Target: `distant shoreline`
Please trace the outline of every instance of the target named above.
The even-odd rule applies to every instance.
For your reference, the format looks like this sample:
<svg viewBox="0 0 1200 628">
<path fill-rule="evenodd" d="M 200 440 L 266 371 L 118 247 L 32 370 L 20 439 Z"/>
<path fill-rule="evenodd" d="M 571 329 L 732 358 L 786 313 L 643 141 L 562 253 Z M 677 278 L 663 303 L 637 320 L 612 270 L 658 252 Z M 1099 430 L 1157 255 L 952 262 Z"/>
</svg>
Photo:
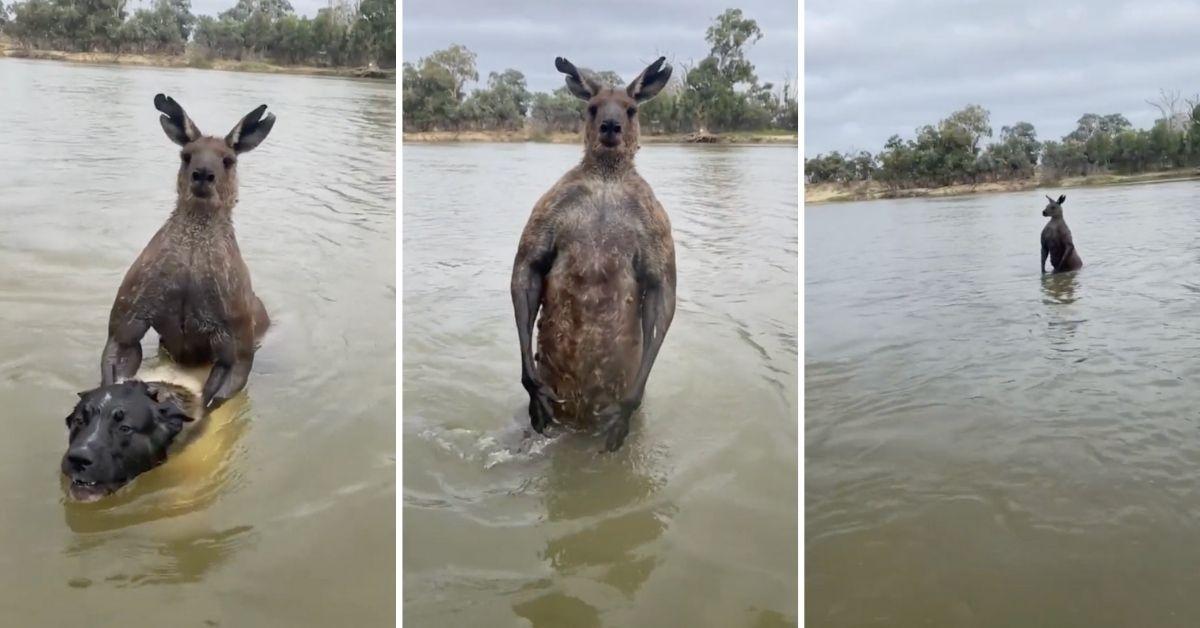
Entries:
<svg viewBox="0 0 1200 628">
<path fill-rule="evenodd" d="M 471 131 L 455 132 L 447 131 L 425 132 L 404 132 L 403 141 L 407 143 L 457 143 L 480 142 L 511 143 L 527 142 L 565 144 L 581 143 L 581 135 L 577 133 L 540 133 L 523 130 L 521 131 Z M 719 134 L 681 134 L 641 135 L 639 139 L 644 143 L 681 144 L 762 145 L 797 145 L 797 134 L 766 132 L 736 132 Z"/>
<path fill-rule="evenodd" d="M 1065 178 L 1055 181 L 1045 181 L 1035 178 L 1026 180 L 955 185 L 931 188 L 892 189 L 884 184 L 874 181 L 847 184 L 833 183 L 805 184 L 805 204 L 904 198 L 943 197 L 1033 190 L 1043 188 L 1063 189 L 1068 188 L 1142 184 L 1192 180 L 1200 180 L 1200 169 L 1177 169 L 1172 170 L 1130 175 L 1104 174 Z"/>
<path fill-rule="evenodd" d="M 216 59 L 210 60 L 199 57 L 184 55 L 146 54 L 125 54 L 90 52 L 74 52 L 6 47 L 0 42 L 0 57 L 19 59 L 56 61 L 72 63 L 153 67 L 206 69 L 222 71 L 249 72 L 273 74 L 285 74 L 395 80 L 396 70 L 382 70 L 373 68 L 294 66 L 282 66 L 261 62 Z"/>
</svg>

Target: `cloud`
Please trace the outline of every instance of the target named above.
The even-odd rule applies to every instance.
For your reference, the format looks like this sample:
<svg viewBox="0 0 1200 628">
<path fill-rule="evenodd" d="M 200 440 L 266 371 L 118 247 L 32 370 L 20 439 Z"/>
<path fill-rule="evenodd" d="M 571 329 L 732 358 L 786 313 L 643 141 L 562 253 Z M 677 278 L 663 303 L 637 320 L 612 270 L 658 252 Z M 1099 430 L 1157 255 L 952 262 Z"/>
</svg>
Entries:
<svg viewBox="0 0 1200 628">
<path fill-rule="evenodd" d="M 1002 3 L 969 1 L 870 2 L 853 6 L 821 0 L 807 2 L 805 18 L 805 154 L 857 148 L 877 151 L 892 133 L 911 138 L 914 127 L 934 123 L 956 109 L 973 102 L 990 110 L 993 129 L 1020 121 L 1033 122 L 1041 139 L 1057 139 L 1071 131 L 1082 113 L 1123 113 L 1137 126 L 1148 126 L 1157 115 L 1144 100 L 1154 98 L 1162 87 L 1188 94 L 1200 92 L 1200 66 L 1194 62 L 1200 52 L 1200 4 L 1173 1 L 1060 3 L 1026 0 Z"/>
</svg>

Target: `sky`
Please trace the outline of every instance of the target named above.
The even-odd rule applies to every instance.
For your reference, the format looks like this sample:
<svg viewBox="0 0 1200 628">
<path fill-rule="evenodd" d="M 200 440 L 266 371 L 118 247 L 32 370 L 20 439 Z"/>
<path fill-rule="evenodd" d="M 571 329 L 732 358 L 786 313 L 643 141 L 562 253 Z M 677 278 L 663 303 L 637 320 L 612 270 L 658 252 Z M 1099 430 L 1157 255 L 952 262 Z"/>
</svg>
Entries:
<svg viewBox="0 0 1200 628">
<path fill-rule="evenodd" d="M 805 72 L 805 156 L 837 150 L 879 150 L 891 134 L 913 139 L 915 127 L 934 123 L 968 104 L 979 104 L 990 111 L 994 138 L 1003 126 L 1026 120 L 1035 126 L 1039 139 L 1058 139 L 1072 131 L 1083 113 L 1122 113 L 1138 128 L 1148 128 L 1159 115 L 1149 103 L 1164 89 L 1189 97 L 1200 93 L 1200 2 L 1166 0 L 1065 2 L 1040 0 L 990 1 L 968 0 L 864 0 L 856 1 L 806 0 L 804 20 Z"/>
<path fill-rule="evenodd" d="M 550 91 L 563 85 L 563 76 L 554 69 L 554 57 L 563 55 L 578 66 L 597 70 L 613 70 L 628 82 L 661 54 L 680 72 L 680 63 L 702 60 L 709 52 L 703 36 L 715 17 L 728 8 L 741 8 L 745 16 L 756 20 L 764 37 L 747 49 L 747 57 L 755 66 L 760 82 L 772 82 L 778 90 L 786 76 L 796 86 L 798 73 L 797 0 L 609 0 L 602 2 L 567 1 L 403 0 L 403 61 L 413 61 L 458 42 L 477 54 L 476 65 L 483 84 L 490 72 L 513 68 L 524 73 L 530 91 Z"/>
</svg>

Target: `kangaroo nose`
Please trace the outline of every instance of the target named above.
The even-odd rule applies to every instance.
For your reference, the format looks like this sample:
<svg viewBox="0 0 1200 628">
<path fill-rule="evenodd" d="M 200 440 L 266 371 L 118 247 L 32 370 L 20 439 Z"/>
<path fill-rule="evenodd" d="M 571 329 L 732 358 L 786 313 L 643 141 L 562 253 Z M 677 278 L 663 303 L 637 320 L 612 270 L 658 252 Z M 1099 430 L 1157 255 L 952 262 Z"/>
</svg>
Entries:
<svg viewBox="0 0 1200 628">
<path fill-rule="evenodd" d="M 78 472 L 83 472 L 95 462 L 91 451 L 85 448 L 79 448 L 69 451 L 67 457 L 68 463 L 73 471 Z"/>
<path fill-rule="evenodd" d="M 215 175 L 210 169 L 203 167 L 193 170 L 192 175 L 192 182 L 205 182 L 212 183 L 215 179 Z"/>
<path fill-rule="evenodd" d="M 600 132 L 603 134 L 619 134 L 621 130 L 621 124 L 616 120 L 611 119 L 602 121 L 600 128 Z"/>
</svg>

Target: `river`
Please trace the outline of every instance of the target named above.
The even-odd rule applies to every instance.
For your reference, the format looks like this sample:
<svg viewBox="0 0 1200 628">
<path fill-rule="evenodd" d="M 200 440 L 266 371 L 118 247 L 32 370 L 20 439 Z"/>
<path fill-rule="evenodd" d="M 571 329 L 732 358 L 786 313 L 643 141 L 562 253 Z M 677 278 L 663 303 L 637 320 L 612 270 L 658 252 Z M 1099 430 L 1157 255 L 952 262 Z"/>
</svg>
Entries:
<svg viewBox="0 0 1200 628">
<path fill-rule="evenodd" d="M 395 615 L 395 84 L 351 80 L 197 70 L 75 65 L 0 59 L 0 370 L 0 409 L 6 435 L 0 442 L 0 625 L 391 626 Z M 124 273 L 172 209 L 179 150 L 163 133 L 151 100 L 160 91 L 177 98 L 204 132 L 223 137 L 240 117 L 263 102 L 279 119 L 261 147 L 239 158 L 240 202 L 233 212 L 240 248 L 273 323 L 257 355 L 246 393 L 213 415 L 212 437 L 94 506 L 66 502 L 57 467 L 67 443 L 64 419 L 76 401 L 75 392 L 96 386 L 109 309 Z M 142 343 L 151 362 L 157 342 L 152 331 Z"/>
<path fill-rule="evenodd" d="M 1200 301 L 1198 183 L 1179 183 L 1036 191 L 994 195 L 814 205 L 805 210 L 806 617 L 811 626 L 1192 626 L 1200 617 L 1200 542 L 1200 388 L 1200 327 L 1195 318 Z M 1066 194 L 1063 210 L 1084 265 L 1079 273 L 1043 276 L 1038 270 L 1039 240 L 1046 197 Z"/>
<path fill-rule="evenodd" d="M 516 243 L 535 200 L 582 157 L 582 146 L 538 144 L 405 144 L 403 153 L 403 480 L 404 620 L 416 626 L 675 626 L 768 627 L 797 625 L 797 338 L 798 192 L 796 147 L 645 146 L 636 163 L 672 219 L 679 279 L 677 312 L 649 381 L 646 399 L 624 447 L 613 455 L 599 454 L 600 439 L 582 434 L 549 439 L 530 437 L 509 284 Z"/>
</svg>

